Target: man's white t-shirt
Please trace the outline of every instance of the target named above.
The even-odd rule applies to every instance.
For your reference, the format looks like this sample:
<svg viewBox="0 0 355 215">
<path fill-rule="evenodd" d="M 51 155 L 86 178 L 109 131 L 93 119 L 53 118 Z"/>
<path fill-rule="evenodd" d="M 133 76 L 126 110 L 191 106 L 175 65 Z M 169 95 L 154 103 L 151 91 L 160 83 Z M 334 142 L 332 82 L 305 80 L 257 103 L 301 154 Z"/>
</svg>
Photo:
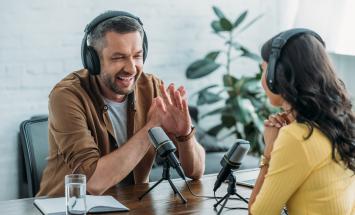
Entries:
<svg viewBox="0 0 355 215">
<path fill-rule="evenodd" d="M 104 98 L 104 102 L 108 107 L 108 111 L 110 119 L 111 120 L 114 131 L 117 144 L 118 147 L 123 144 L 127 141 L 127 98 L 122 102 L 117 102 Z"/>
</svg>

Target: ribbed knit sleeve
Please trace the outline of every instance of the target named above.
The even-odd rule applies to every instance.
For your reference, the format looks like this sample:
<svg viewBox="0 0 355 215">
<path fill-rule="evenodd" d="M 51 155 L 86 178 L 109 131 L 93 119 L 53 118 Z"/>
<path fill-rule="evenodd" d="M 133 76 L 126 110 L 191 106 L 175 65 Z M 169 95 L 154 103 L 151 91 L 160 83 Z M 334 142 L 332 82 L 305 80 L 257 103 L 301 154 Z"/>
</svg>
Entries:
<svg viewBox="0 0 355 215">
<path fill-rule="evenodd" d="M 274 144 L 274 148 L 272 152 L 268 172 L 265 177 L 262 187 L 252 207 L 252 215 L 279 215 L 283 207 L 292 194 L 295 192 L 304 181 L 310 173 L 312 167 L 309 162 L 307 155 L 301 143 L 291 134 L 284 129 L 281 129 L 277 138 Z"/>
</svg>

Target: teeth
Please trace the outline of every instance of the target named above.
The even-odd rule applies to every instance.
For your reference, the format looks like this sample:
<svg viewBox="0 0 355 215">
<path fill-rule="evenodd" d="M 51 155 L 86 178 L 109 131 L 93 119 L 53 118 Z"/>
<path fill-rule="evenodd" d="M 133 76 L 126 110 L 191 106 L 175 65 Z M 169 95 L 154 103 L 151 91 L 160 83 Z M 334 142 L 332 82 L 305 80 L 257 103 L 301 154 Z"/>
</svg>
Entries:
<svg viewBox="0 0 355 215">
<path fill-rule="evenodd" d="M 119 77 L 119 79 L 126 80 L 131 80 L 133 78 L 131 77 Z"/>
</svg>

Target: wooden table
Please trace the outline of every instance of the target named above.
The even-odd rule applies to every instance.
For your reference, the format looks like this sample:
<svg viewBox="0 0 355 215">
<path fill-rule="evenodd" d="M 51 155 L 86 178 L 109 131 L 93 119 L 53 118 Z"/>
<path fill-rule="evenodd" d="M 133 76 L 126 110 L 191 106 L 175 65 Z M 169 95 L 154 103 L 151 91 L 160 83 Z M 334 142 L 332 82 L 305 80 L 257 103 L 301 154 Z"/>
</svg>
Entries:
<svg viewBox="0 0 355 215">
<path fill-rule="evenodd" d="M 180 198 L 176 195 L 174 193 L 167 181 L 162 182 L 156 187 L 139 202 L 138 197 L 151 187 L 155 183 L 153 183 L 116 188 L 111 189 L 105 194 L 114 196 L 119 201 L 130 209 L 130 212 L 109 213 L 105 213 L 105 215 L 112 214 L 130 215 L 134 214 L 145 215 L 155 214 L 159 215 L 176 214 L 201 214 L 205 215 L 210 214 L 217 214 L 213 207 L 216 202 L 214 199 L 199 198 L 191 195 L 184 181 L 177 179 L 172 181 L 187 200 L 187 204 L 182 204 Z M 41 215 L 41 213 L 33 204 L 34 198 L 30 198 L 26 199 L 22 199 L 5 201 L 0 201 L 0 214 L 13 215 L 23 214 L 30 215 Z M 188 182 L 193 192 L 198 195 L 213 196 L 213 186 L 216 179 L 216 174 L 211 175 L 206 175 L 200 180 Z M 258 173 L 258 169 L 240 171 L 235 174 L 237 177 L 237 181 L 244 179 L 248 179 L 255 178 Z M 237 186 L 237 193 L 244 197 L 247 198 L 251 195 L 251 189 L 247 187 Z M 247 207 L 247 204 L 238 200 L 229 200 L 226 206 L 233 207 Z M 224 209 L 222 214 L 248 214 L 247 210 L 232 210 Z M 216 193 L 217 196 L 224 196 L 227 191 L 227 184 L 223 183 Z"/>
</svg>

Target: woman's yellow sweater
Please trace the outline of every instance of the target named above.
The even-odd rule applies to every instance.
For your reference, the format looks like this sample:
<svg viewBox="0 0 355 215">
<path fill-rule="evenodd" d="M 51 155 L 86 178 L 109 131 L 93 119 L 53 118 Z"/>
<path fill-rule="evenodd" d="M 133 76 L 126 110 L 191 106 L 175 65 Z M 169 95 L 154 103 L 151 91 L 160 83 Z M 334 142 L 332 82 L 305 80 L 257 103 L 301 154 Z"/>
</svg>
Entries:
<svg viewBox="0 0 355 215">
<path fill-rule="evenodd" d="M 261 189 L 251 209 L 252 215 L 279 215 L 284 205 L 286 205 L 288 210 L 288 215 L 355 215 L 355 176 L 353 172 L 348 169 L 345 169 L 343 164 L 336 163 L 331 156 L 331 144 L 328 138 L 319 130 L 315 128 L 310 138 L 305 140 L 308 133 L 307 125 L 294 122 L 280 129 L 277 139 L 275 141 L 268 170 Z"/>
</svg>

